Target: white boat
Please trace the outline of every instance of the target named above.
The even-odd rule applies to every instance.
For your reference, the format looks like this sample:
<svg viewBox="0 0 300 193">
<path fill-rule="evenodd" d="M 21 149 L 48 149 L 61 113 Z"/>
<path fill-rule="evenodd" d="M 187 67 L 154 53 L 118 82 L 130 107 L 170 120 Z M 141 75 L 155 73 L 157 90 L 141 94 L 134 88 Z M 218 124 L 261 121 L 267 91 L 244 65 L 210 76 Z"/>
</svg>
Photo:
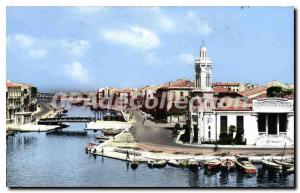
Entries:
<svg viewBox="0 0 300 193">
<path fill-rule="evenodd" d="M 274 162 L 266 160 L 262 160 L 262 162 L 263 166 L 264 166 L 269 169 L 276 170 L 281 170 L 282 169 L 282 165 L 280 165 Z"/>
<path fill-rule="evenodd" d="M 174 167 L 181 167 L 179 162 L 176 160 L 169 160 L 168 159 L 167 164 Z"/>
</svg>

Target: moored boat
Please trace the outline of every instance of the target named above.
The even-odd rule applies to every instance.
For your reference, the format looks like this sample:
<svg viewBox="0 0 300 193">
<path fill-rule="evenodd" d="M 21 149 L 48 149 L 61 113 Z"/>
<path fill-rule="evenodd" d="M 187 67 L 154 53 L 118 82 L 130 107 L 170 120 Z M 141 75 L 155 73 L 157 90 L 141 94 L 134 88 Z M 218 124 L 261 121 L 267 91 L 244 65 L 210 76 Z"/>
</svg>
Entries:
<svg viewBox="0 0 300 193">
<path fill-rule="evenodd" d="M 255 174 L 256 172 L 257 171 L 255 166 L 250 162 L 248 157 L 237 157 L 236 162 L 236 167 L 242 171 L 248 174 Z"/>
<path fill-rule="evenodd" d="M 181 167 L 179 162 L 176 160 L 168 160 L 167 163 L 169 166 L 176 167 Z"/>
<path fill-rule="evenodd" d="M 235 168 L 235 162 L 234 161 L 229 159 L 224 159 L 226 160 L 222 160 L 221 165 L 221 169 L 224 170 L 229 171 L 233 171 Z"/>
<path fill-rule="evenodd" d="M 263 167 L 268 168 L 266 169 L 277 170 L 281 170 L 282 169 L 282 165 L 276 163 L 272 161 L 266 160 L 262 160 L 262 163 Z"/>
<path fill-rule="evenodd" d="M 221 160 L 217 158 L 209 160 L 204 163 L 204 167 L 209 170 L 219 169 L 219 168 L 221 164 Z"/>
<path fill-rule="evenodd" d="M 118 130 L 103 130 L 104 135 L 116 135 L 122 132 Z"/>
<path fill-rule="evenodd" d="M 148 162 L 148 166 L 151 168 L 162 168 L 166 166 L 167 162 L 164 160 L 149 160 Z"/>
<path fill-rule="evenodd" d="M 282 166 L 282 169 L 288 169 L 294 167 L 294 164 L 289 162 L 283 161 L 282 159 L 282 161 L 275 159 L 272 160 L 272 161 L 277 164 Z"/>
<path fill-rule="evenodd" d="M 197 160 L 193 159 L 190 159 L 188 162 L 188 167 L 192 170 L 197 170 L 198 168 L 198 164 Z"/>
<path fill-rule="evenodd" d="M 182 167 L 187 167 L 188 165 L 188 160 L 178 160 L 178 162 L 181 168 Z"/>
<path fill-rule="evenodd" d="M 90 143 L 85 147 L 86 151 L 90 151 L 95 147 L 96 147 L 97 144 L 96 144 L 92 142 L 93 143 Z"/>
<path fill-rule="evenodd" d="M 139 165 L 138 161 L 134 160 L 131 164 L 131 168 L 133 169 L 137 169 L 137 168 Z"/>
</svg>

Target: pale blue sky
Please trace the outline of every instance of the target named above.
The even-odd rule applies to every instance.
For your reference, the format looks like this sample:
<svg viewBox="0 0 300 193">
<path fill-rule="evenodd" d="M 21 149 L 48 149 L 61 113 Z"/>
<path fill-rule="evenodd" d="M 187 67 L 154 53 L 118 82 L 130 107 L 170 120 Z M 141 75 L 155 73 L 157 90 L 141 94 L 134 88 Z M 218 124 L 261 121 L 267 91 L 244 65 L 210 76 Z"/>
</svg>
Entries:
<svg viewBox="0 0 300 193">
<path fill-rule="evenodd" d="M 46 91 L 55 89 L 94 90 L 104 86 L 123 87 L 137 87 L 158 84 L 181 78 L 194 79 L 194 58 L 198 56 L 201 44 L 204 40 L 208 50 L 208 56 L 213 59 L 213 81 L 235 81 L 265 83 L 275 79 L 289 83 L 293 82 L 294 66 L 294 10 L 290 7 L 176 7 L 74 7 L 7 7 L 7 79 L 19 82 L 27 82 L 36 85 L 39 90 Z"/>
</svg>

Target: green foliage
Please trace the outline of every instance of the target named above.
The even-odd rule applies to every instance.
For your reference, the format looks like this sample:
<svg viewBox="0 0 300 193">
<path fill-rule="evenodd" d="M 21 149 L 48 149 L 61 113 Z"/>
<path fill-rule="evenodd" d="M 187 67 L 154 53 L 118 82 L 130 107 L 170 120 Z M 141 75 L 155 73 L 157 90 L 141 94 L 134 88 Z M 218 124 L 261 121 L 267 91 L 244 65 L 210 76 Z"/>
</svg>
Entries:
<svg viewBox="0 0 300 193">
<path fill-rule="evenodd" d="M 229 133 L 232 134 L 236 131 L 236 127 L 234 125 L 230 125 L 229 128 Z"/>
<path fill-rule="evenodd" d="M 183 127 L 185 131 L 185 133 L 184 134 L 180 136 L 180 141 L 184 142 L 185 143 L 190 141 L 190 127 L 188 125 L 184 125 Z"/>
<path fill-rule="evenodd" d="M 186 114 L 187 110 L 185 109 L 179 109 L 174 106 L 172 106 L 170 110 L 167 112 L 167 116 L 181 116 Z"/>
<path fill-rule="evenodd" d="M 269 87 L 267 90 L 267 96 L 270 97 L 283 97 L 287 95 L 290 95 L 294 93 L 294 90 L 292 89 L 285 89 L 281 87 L 277 86 L 271 86 L 273 87 Z"/>
</svg>

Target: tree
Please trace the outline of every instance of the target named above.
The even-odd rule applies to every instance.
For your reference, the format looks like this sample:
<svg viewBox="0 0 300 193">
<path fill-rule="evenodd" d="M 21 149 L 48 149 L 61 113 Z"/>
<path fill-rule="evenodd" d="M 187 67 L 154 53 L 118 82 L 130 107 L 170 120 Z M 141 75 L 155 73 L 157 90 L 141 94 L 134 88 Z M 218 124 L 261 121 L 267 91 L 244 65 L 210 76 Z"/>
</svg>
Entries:
<svg viewBox="0 0 300 193">
<path fill-rule="evenodd" d="M 243 144 L 244 142 L 243 141 L 244 129 L 243 128 L 239 128 L 239 126 L 236 130 L 236 135 L 234 141 L 235 144 Z"/>
<path fill-rule="evenodd" d="M 267 96 L 270 97 L 281 97 L 283 93 L 283 91 L 282 87 L 276 86 L 271 86 L 273 87 L 269 87 L 267 90 Z"/>
</svg>

